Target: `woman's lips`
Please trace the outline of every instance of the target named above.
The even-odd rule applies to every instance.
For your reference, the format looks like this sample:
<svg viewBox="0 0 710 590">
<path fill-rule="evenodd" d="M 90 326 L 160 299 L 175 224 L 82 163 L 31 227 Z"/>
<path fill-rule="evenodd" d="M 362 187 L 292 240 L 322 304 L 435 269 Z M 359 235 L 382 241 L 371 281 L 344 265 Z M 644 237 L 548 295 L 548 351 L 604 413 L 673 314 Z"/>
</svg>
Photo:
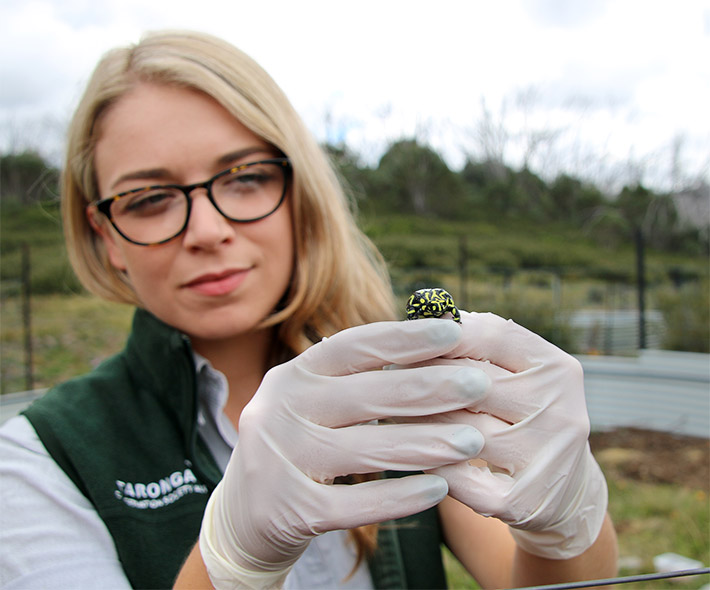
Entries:
<svg viewBox="0 0 710 590">
<path fill-rule="evenodd" d="M 225 295 L 230 293 L 236 289 L 245 279 L 249 271 L 247 268 L 240 270 L 231 270 L 219 273 L 210 273 L 202 275 L 186 284 L 185 287 L 202 295 L 215 296 Z"/>
</svg>

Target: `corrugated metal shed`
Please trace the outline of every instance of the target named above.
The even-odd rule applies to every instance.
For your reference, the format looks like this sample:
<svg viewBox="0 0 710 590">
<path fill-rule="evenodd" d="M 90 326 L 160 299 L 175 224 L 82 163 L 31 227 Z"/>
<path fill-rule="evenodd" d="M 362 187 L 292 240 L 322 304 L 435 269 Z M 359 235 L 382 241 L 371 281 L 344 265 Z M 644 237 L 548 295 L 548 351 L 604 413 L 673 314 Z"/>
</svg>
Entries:
<svg viewBox="0 0 710 590">
<path fill-rule="evenodd" d="M 591 310 L 587 309 L 574 312 L 568 320 L 573 332 L 575 350 L 587 352 L 593 351 L 598 354 L 609 355 L 634 355 L 638 353 L 639 339 L 639 313 L 635 310 Z M 646 348 L 651 349 L 659 348 L 662 344 L 665 330 L 663 314 L 657 310 L 648 310 L 645 315 Z"/>
<path fill-rule="evenodd" d="M 634 427 L 702 437 L 710 437 L 710 355 L 706 354 L 645 350 L 637 357 L 613 357 L 579 356 L 585 372 L 585 387 L 589 414 L 593 430 L 606 430 L 618 427 Z"/>
</svg>

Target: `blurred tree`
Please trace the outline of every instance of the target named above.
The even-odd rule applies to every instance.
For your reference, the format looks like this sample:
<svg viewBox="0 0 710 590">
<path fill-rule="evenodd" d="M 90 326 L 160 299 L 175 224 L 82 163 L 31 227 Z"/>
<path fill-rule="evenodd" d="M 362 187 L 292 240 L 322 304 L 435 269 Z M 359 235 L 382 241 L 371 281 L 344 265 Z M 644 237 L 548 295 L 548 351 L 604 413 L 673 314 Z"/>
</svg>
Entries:
<svg viewBox="0 0 710 590">
<path fill-rule="evenodd" d="M 612 247 L 628 241 L 634 236 L 641 233 L 646 244 L 654 249 L 675 252 L 693 252 L 700 246 L 700 233 L 698 229 L 689 230 L 680 223 L 676 203 L 671 195 L 654 192 L 640 184 L 625 186 L 614 200 L 607 200 L 596 207 L 586 227 L 593 232 L 597 238 Z"/>
<path fill-rule="evenodd" d="M 11 153 L 0 156 L 0 199 L 5 200 L 13 200 L 26 204 L 37 202 L 58 194 L 59 171 L 51 166 L 35 151 L 31 150 L 16 154 Z"/>
<path fill-rule="evenodd" d="M 330 158 L 335 168 L 346 191 L 356 202 L 360 202 L 366 199 L 370 190 L 371 174 L 369 170 L 361 165 L 358 155 L 352 151 L 344 144 L 337 145 L 327 144 L 323 147 Z"/>
<path fill-rule="evenodd" d="M 604 204 L 605 200 L 602 194 L 596 187 L 584 184 L 580 180 L 564 174 L 557 177 L 549 187 L 550 209 L 551 218 L 556 220 L 569 221 L 579 226 L 589 220 L 595 210 Z"/>
<path fill-rule="evenodd" d="M 441 157 L 429 147 L 420 145 L 416 140 L 401 140 L 391 145 L 389 149 L 382 157 L 373 177 L 372 193 L 368 196 L 375 201 L 375 206 L 386 210 L 419 215 L 432 215 L 451 219 L 466 212 L 468 208 L 465 186 L 460 176 L 449 169 Z"/>
<path fill-rule="evenodd" d="M 667 249 L 674 241 L 674 236 L 678 229 L 678 216 L 672 198 L 665 194 L 657 194 L 640 185 L 633 187 L 624 187 L 618 197 L 616 204 L 620 214 L 629 229 L 634 232 L 641 231 L 648 245 L 658 249 Z"/>
<path fill-rule="evenodd" d="M 683 188 L 677 190 L 671 195 L 678 217 L 679 230 L 675 237 L 678 249 L 690 253 L 702 253 L 706 255 L 710 253 L 710 185 L 706 179 L 701 177 L 693 181 Z"/>
<path fill-rule="evenodd" d="M 518 200 L 516 204 L 516 213 L 532 221 L 547 221 L 552 217 L 551 204 L 548 187 L 544 180 L 527 168 L 524 167 L 521 171 L 516 174 L 514 178 Z"/>
<path fill-rule="evenodd" d="M 471 206 L 476 212 L 476 216 L 484 218 L 492 217 L 488 214 L 493 211 L 497 216 L 507 205 L 500 202 L 501 197 L 507 202 L 507 186 L 510 180 L 512 171 L 498 162 L 488 160 L 479 162 L 469 158 L 460 173 L 462 179 L 467 189 Z"/>
<path fill-rule="evenodd" d="M 478 162 L 468 159 L 461 172 L 461 176 L 471 196 L 470 201 L 478 217 L 489 218 L 508 217 L 525 218 L 531 221 L 544 221 L 551 218 L 550 212 L 551 206 L 548 188 L 545 181 L 528 169 L 516 172 L 496 161 L 490 160 Z"/>
</svg>

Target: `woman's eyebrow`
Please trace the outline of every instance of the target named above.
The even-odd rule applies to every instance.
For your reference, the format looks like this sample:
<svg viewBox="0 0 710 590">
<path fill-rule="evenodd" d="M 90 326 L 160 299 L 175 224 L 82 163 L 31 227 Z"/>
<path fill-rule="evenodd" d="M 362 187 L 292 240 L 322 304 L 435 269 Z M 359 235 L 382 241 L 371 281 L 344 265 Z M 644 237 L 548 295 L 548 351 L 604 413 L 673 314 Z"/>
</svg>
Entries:
<svg viewBox="0 0 710 590">
<path fill-rule="evenodd" d="M 220 157 L 216 162 L 219 167 L 228 166 L 246 157 L 256 153 L 268 154 L 275 151 L 274 149 L 267 146 L 255 146 L 246 148 L 232 152 L 230 152 Z"/>
<path fill-rule="evenodd" d="M 126 181 L 137 180 L 148 180 L 165 179 L 169 177 L 169 170 L 162 168 L 157 168 L 155 169 L 140 170 L 127 173 L 121 176 L 111 185 L 111 189 L 115 190 L 117 186 Z"/>
<path fill-rule="evenodd" d="M 171 175 L 170 171 L 164 168 L 151 169 L 132 171 L 121 176 L 111 185 L 111 189 L 115 190 L 117 186 L 126 181 L 141 180 L 152 180 L 169 179 Z M 267 146 L 253 146 L 224 154 L 216 160 L 216 167 L 227 167 L 248 156 L 257 153 L 269 154 L 275 150 Z"/>
</svg>

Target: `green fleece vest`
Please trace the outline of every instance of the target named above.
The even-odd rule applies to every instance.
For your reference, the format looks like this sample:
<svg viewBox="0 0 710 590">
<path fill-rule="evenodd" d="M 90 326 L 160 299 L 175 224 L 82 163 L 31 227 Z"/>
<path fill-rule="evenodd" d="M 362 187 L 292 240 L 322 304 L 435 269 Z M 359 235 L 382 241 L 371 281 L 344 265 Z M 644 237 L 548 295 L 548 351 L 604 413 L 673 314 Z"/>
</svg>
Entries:
<svg viewBox="0 0 710 590">
<path fill-rule="evenodd" d="M 24 412 L 52 457 L 90 501 L 112 535 L 121 563 L 132 586 L 141 589 L 170 588 L 185 559 L 197 540 L 203 512 L 209 495 L 222 477 L 219 469 L 197 432 L 196 378 L 192 353 L 188 339 L 143 310 L 137 310 L 134 319 L 132 332 L 123 351 L 105 362 L 89 374 L 55 387 Z M 446 588 L 440 552 L 440 529 L 436 510 L 382 525 L 378 537 L 378 550 L 370 561 L 370 568 L 376 588 Z"/>
</svg>

